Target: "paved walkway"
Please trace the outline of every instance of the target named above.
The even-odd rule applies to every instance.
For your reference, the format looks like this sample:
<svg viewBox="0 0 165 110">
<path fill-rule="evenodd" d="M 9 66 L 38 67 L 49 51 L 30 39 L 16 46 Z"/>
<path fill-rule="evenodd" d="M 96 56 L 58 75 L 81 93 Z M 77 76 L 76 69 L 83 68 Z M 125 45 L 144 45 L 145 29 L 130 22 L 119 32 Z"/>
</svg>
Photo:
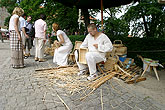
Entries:
<svg viewBox="0 0 165 110">
<path fill-rule="evenodd" d="M 47 56 L 48 61 L 40 63 L 34 61 L 34 55 L 26 60 L 25 58 L 25 63 L 28 67 L 21 69 L 12 69 L 10 66 L 10 56 L 9 41 L 5 41 L 5 43 L 0 43 L 0 64 L 1 62 L 0 69 L 0 110 L 70 110 L 102 110 L 102 106 L 104 110 L 165 110 L 165 106 L 159 104 L 150 97 L 146 97 L 134 91 L 127 89 L 126 85 L 120 84 L 118 80 L 112 79 L 108 81 L 100 87 L 92 94 L 83 101 L 78 100 L 81 96 L 81 94 L 76 94 L 72 95 L 68 94 L 64 89 L 59 88 L 54 84 L 53 88 L 51 89 L 46 86 L 47 85 L 38 87 L 38 83 L 45 83 L 44 80 L 40 82 L 34 77 L 35 69 L 55 67 L 55 66 L 52 62 L 52 57 Z M 58 96 L 60 96 L 65 103 L 60 100 Z M 68 106 L 66 108 L 65 104 Z"/>
</svg>

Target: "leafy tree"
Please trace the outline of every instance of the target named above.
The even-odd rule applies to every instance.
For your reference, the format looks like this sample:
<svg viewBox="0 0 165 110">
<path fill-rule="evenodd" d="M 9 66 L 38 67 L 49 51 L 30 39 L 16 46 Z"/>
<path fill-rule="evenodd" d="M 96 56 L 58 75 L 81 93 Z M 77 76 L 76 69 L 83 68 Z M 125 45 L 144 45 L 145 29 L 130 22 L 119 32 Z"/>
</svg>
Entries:
<svg viewBox="0 0 165 110">
<path fill-rule="evenodd" d="M 47 16 L 47 20 L 46 21 L 48 24 L 48 30 L 51 31 L 51 24 L 55 22 L 59 24 L 63 30 L 64 29 L 69 30 L 69 33 L 72 34 L 73 32 L 78 30 L 78 20 L 77 22 L 78 16 L 78 10 L 74 7 L 70 8 L 63 5 L 54 1 L 55 0 L 1 0 L 0 6 L 2 7 L 2 6 L 6 7 L 9 13 L 11 14 L 13 10 L 16 6 L 18 6 L 24 9 L 25 13 L 32 16 L 32 20 L 33 22 L 38 19 L 39 15 L 42 13 L 43 13 Z M 8 25 L 9 19 L 11 17 L 8 17 L 5 22 L 6 25 Z"/>
<path fill-rule="evenodd" d="M 115 8 L 110 8 L 105 10 L 105 12 L 109 14 L 110 17 L 106 17 L 104 21 L 104 32 L 111 37 L 115 37 L 116 38 L 121 37 L 125 36 L 124 37 L 128 36 L 129 29 L 129 25 L 128 24 L 125 20 L 121 18 L 118 18 L 115 16 L 123 10 L 123 7 L 113 7 Z"/>
<path fill-rule="evenodd" d="M 77 20 L 78 18 L 78 12 L 76 8 L 74 6 L 73 8 L 67 7 L 61 4 L 56 2 L 53 0 L 29 0 L 23 0 L 22 2 L 21 0 L 20 6 L 24 9 L 27 14 L 32 16 L 33 17 L 33 21 L 37 20 L 40 13 L 45 13 L 47 17 L 47 19 L 46 21 L 48 25 L 48 30 L 51 31 L 51 24 L 55 22 L 59 24 L 62 29 L 70 30 L 69 31 L 69 33 L 72 33 L 77 30 L 78 26 Z"/>
<path fill-rule="evenodd" d="M 143 33 L 143 37 L 157 37 L 155 38 L 165 37 L 165 29 L 164 24 L 165 26 L 165 19 L 164 21 L 165 15 L 165 9 L 164 5 L 158 3 L 157 0 L 142 0 L 135 6 L 133 6 L 129 8 L 127 12 L 124 16 L 124 19 L 128 21 L 131 26 L 132 24 L 132 30 L 131 34 L 135 36 L 135 37 L 139 37 L 140 36 L 139 33 L 141 30 Z"/>
</svg>

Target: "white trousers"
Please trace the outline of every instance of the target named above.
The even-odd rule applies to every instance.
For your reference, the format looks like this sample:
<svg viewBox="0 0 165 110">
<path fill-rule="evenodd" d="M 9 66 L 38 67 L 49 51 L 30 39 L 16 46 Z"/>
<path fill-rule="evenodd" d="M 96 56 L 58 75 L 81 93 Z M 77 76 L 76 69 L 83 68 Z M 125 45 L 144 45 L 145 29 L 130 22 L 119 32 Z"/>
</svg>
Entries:
<svg viewBox="0 0 165 110">
<path fill-rule="evenodd" d="M 87 64 L 88 65 L 80 63 L 77 61 L 78 57 L 78 53 L 79 52 L 75 51 L 75 56 L 76 62 L 78 66 L 80 71 L 88 67 L 89 69 L 90 75 L 94 74 L 94 72 L 95 74 L 97 70 L 96 67 L 96 63 L 98 63 L 102 61 L 104 61 L 104 57 L 103 57 L 97 52 L 87 52 L 85 56 Z"/>
<path fill-rule="evenodd" d="M 44 39 L 40 38 L 35 38 L 35 50 L 36 48 L 35 53 L 35 57 L 38 58 L 42 59 L 44 56 L 44 46 L 45 48 L 44 44 L 45 46 Z"/>
</svg>

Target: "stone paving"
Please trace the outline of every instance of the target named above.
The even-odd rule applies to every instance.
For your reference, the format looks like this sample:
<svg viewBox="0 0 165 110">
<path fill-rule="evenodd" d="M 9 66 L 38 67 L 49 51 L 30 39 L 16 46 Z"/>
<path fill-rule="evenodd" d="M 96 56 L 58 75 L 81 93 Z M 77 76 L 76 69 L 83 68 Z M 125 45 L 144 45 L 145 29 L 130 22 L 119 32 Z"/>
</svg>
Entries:
<svg viewBox="0 0 165 110">
<path fill-rule="evenodd" d="M 149 97 L 146 97 L 134 91 L 127 89 L 127 85 L 123 86 L 119 81 L 113 78 L 105 83 L 97 89 L 83 101 L 78 100 L 82 95 L 78 93 L 72 95 L 62 88 L 58 88 L 55 83 L 52 87 L 44 86 L 38 86 L 38 83 L 45 83 L 45 80 L 40 80 L 43 82 L 39 82 L 33 75 L 35 74 L 35 69 L 55 67 L 56 65 L 52 63 L 52 57 L 46 56 L 48 60 L 45 62 L 40 63 L 34 61 L 34 55 L 26 60 L 25 58 L 25 63 L 27 67 L 22 69 L 12 69 L 10 66 L 10 54 L 9 41 L 5 41 L 5 43 L 0 43 L 0 64 L 1 62 L 0 69 L 0 110 L 70 110 L 125 110 L 165 110 L 165 106 L 158 103 L 153 99 Z M 60 98 L 65 102 L 63 104 Z M 65 103 L 67 106 L 66 108 Z"/>
</svg>

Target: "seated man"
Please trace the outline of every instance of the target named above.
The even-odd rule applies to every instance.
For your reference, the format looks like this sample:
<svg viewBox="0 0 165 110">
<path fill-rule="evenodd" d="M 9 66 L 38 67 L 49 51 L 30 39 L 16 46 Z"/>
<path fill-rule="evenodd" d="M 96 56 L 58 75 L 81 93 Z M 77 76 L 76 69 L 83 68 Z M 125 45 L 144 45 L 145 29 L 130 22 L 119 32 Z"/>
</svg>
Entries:
<svg viewBox="0 0 165 110">
<path fill-rule="evenodd" d="M 94 23 L 90 23 L 92 24 L 89 24 L 87 28 L 89 33 L 86 37 L 82 44 L 81 44 L 80 48 L 88 48 L 89 52 L 87 52 L 85 56 L 87 64 L 88 65 L 82 64 L 77 61 L 78 54 L 76 50 L 75 52 L 75 56 L 77 64 L 80 70 L 81 71 L 77 74 L 79 75 L 83 75 L 87 69 L 87 66 L 88 66 L 90 74 L 87 78 L 89 80 L 90 80 L 98 76 L 98 73 L 96 67 L 96 63 L 98 63 L 102 61 L 106 61 L 105 55 L 107 51 L 108 52 L 112 51 L 113 47 L 111 42 L 109 38 L 104 33 L 100 32 L 97 31 L 97 27 Z"/>
</svg>

